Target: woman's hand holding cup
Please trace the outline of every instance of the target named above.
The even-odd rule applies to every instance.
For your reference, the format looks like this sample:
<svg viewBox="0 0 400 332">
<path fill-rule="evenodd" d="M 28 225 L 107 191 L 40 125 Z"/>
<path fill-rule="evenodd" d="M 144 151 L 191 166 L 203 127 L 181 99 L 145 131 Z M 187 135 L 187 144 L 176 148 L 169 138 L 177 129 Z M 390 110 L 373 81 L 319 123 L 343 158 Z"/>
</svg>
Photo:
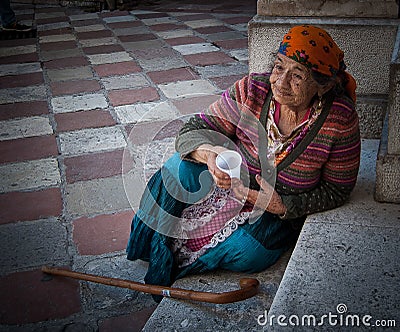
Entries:
<svg viewBox="0 0 400 332">
<path fill-rule="evenodd" d="M 207 164 L 209 170 L 217 186 L 224 189 L 229 189 L 231 186 L 231 179 L 229 175 L 218 168 L 216 162 L 217 156 L 221 153 L 229 150 L 222 146 L 214 146 L 207 144 L 203 144 L 198 148 L 191 154 L 192 158 L 200 162 Z"/>
</svg>

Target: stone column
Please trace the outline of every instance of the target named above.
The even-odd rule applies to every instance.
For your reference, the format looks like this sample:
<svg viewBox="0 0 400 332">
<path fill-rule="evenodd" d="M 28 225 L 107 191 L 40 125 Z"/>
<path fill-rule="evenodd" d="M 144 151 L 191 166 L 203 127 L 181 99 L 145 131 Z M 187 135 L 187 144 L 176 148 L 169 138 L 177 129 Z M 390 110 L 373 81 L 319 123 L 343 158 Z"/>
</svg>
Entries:
<svg viewBox="0 0 400 332">
<path fill-rule="evenodd" d="M 390 67 L 389 93 L 388 110 L 382 135 L 379 152 L 377 160 L 376 177 L 375 200 L 385 202 L 400 203 L 400 29 L 399 29 Z"/>
<path fill-rule="evenodd" d="M 315 0 L 298 0 L 294 1 L 276 0 L 258 0 L 257 7 L 257 15 L 249 22 L 249 63 L 250 71 L 257 72 L 264 71 L 269 69 L 282 37 L 290 27 L 300 24 L 311 24 L 320 26 L 328 31 L 345 53 L 345 60 L 349 71 L 356 79 L 358 84 L 357 93 L 358 97 L 357 110 L 360 116 L 360 127 L 363 138 L 380 138 L 387 106 L 389 91 L 389 75 L 391 59 L 399 22 L 398 17 L 398 7 L 395 0 L 374 0 L 366 1 L 344 0 L 329 1 Z"/>
</svg>

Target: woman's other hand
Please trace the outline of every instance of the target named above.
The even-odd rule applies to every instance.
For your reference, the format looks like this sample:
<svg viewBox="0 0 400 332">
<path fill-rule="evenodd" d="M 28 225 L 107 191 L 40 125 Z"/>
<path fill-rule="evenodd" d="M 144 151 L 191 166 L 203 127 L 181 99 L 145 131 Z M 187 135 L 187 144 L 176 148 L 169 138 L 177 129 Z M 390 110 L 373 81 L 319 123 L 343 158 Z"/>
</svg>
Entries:
<svg viewBox="0 0 400 332">
<path fill-rule="evenodd" d="M 226 173 L 218 169 L 216 165 L 216 159 L 218 154 L 229 149 L 221 146 L 213 146 L 208 144 L 204 144 L 191 153 L 191 157 L 197 161 L 207 164 L 209 170 L 217 186 L 224 189 L 229 189 L 231 186 L 231 180 L 230 176 Z"/>
<path fill-rule="evenodd" d="M 267 211 L 271 213 L 280 215 L 284 215 L 286 211 L 286 206 L 284 205 L 280 196 L 268 182 L 264 180 L 261 176 L 257 175 L 256 178 L 257 181 L 260 186 L 260 191 L 255 190 L 245 187 L 241 181 L 235 178 L 232 182 L 232 186 L 235 197 L 242 201 L 246 200 L 246 201 L 259 208 Z"/>
</svg>

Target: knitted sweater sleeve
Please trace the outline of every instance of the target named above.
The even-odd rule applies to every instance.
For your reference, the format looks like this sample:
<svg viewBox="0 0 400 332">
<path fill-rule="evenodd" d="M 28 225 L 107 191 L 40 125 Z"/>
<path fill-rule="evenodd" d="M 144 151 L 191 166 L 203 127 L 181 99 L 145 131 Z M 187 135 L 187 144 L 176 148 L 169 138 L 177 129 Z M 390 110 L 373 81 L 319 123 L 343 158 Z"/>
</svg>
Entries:
<svg viewBox="0 0 400 332">
<path fill-rule="evenodd" d="M 175 141 L 175 147 L 183 159 L 195 150 L 202 144 L 222 145 L 227 147 L 232 146 L 234 137 L 236 133 L 236 128 L 241 116 L 241 107 L 245 102 L 247 95 L 249 77 L 246 76 L 233 84 L 230 88 L 226 90 L 218 100 L 209 106 L 207 110 L 191 117 L 184 125 L 181 129 Z"/>
<path fill-rule="evenodd" d="M 286 219 L 291 219 L 301 217 L 310 214 L 335 208 L 345 203 L 354 187 L 356 183 L 360 160 L 360 140 L 358 116 L 354 109 L 344 114 L 339 112 L 333 113 L 326 125 L 324 125 L 314 140 L 304 152 L 300 160 L 294 161 L 300 163 L 307 160 L 312 162 L 318 148 L 317 153 L 321 151 L 322 141 L 329 146 L 329 151 L 327 159 L 320 169 L 320 177 L 317 185 L 312 188 L 301 193 L 292 194 L 282 193 L 281 196 L 283 201 L 287 208 L 287 213 L 281 218 Z M 314 149 L 314 153 L 310 151 Z"/>
</svg>

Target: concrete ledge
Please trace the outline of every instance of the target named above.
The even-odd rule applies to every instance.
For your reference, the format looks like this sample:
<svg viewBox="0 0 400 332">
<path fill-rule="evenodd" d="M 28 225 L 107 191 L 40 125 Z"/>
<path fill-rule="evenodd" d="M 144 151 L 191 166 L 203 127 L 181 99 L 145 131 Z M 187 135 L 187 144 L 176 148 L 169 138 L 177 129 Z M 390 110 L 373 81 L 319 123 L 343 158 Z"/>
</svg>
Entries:
<svg viewBox="0 0 400 332">
<path fill-rule="evenodd" d="M 313 329 L 308 322 L 311 316 L 316 318 L 317 325 L 325 315 L 334 314 L 337 323 L 334 327 L 325 316 L 321 331 L 354 331 L 353 319 L 360 319 L 361 330 L 378 331 L 383 329 L 362 325 L 361 318 L 366 317 L 367 323 L 375 324 L 377 320 L 396 320 L 397 327 L 385 328 L 385 331 L 397 331 L 400 320 L 400 304 L 398 300 L 400 289 L 400 262 L 398 258 L 400 229 L 400 205 L 378 203 L 373 200 L 374 182 L 374 169 L 378 144 L 377 140 L 363 141 L 362 162 L 357 186 L 350 202 L 341 208 L 310 216 L 306 221 L 271 308 L 265 330 L 272 331 L 290 330 L 309 331 Z M 290 326 L 288 319 L 291 315 L 300 318 L 300 326 Z M 283 314 L 287 319 L 280 319 L 289 325 L 285 326 L 278 323 L 277 318 Z M 306 324 L 301 324 L 302 317 L 306 317 Z M 297 320 L 292 317 L 292 323 Z M 349 324 L 345 326 L 346 318 Z"/>
<path fill-rule="evenodd" d="M 203 291 L 222 292 L 238 289 L 238 283 L 240 278 L 247 277 L 256 278 L 261 282 L 259 294 L 252 298 L 239 302 L 228 304 L 214 304 L 195 302 L 165 298 L 159 305 L 142 330 L 150 332 L 157 331 L 249 331 L 259 330 L 260 327 L 257 322 L 257 317 L 264 314 L 265 310 L 269 309 L 278 288 L 288 261 L 290 257 L 291 251 L 289 251 L 273 266 L 262 273 L 252 274 L 235 273 L 227 271 L 219 271 L 212 273 L 189 276 L 175 282 L 174 287 Z"/>
</svg>

